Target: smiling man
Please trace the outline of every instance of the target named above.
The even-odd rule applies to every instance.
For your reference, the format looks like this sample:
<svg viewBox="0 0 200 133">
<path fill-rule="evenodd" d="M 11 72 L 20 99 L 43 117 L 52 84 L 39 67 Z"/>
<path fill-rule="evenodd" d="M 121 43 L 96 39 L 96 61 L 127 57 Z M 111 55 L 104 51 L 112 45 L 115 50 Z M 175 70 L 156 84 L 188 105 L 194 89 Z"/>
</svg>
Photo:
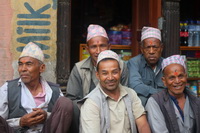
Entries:
<svg viewBox="0 0 200 133">
<path fill-rule="evenodd" d="M 164 86 L 161 79 L 162 77 L 161 63 L 163 59 L 161 56 L 163 49 L 163 45 L 161 42 L 161 34 L 160 30 L 152 27 L 143 27 L 142 32 L 140 50 L 141 50 L 141 54 L 129 60 L 127 65 L 129 70 L 129 81 L 128 86 L 136 91 L 144 106 L 145 106 L 147 99 L 153 94 L 160 91 L 160 90 L 164 89 Z"/>
<path fill-rule="evenodd" d="M 75 64 L 72 70 L 68 81 L 66 90 L 67 94 L 66 96 L 75 102 L 74 107 L 73 127 L 73 131 L 71 132 L 76 132 L 78 133 L 79 121 L 79 110 L 77 106 L 76 105 L 76 101 L 81 99 L 84 97 L 95 88 L 99 81 L 98 80 L 95 75 L 96 73 L 96 68 L 98 55 L 103 51 L 105 50 L 109 50 L 111 46 L 111 44 L 109 44 L 109 39 L 105 30 L 102 26 L 94 24 L 90 24 L 88 27 L 87 40 L 87 45 L 86 49 L 90 55 L 91 56 Z M 120 79 L 120 83 L 125 86 L 128 85 L 128 69 L 126 63 L 121 60 L 119 62 L 121 69 L 122 73 Z"/>
<path fill-rule="evenodd" d="M 166 89 L 158 93 L 153 95 L 149 99 L 146 105 L 147 114 L 149 123 L 153 133 L 162 133 L 160 132 L 169 133 L 199 133 L 200 131 L 200 100 L 196 97 L 191 94 L 190 90 L 188 90 L 186 86 L 187 82 L 187 78 L 186 69 L 185 65 L 184 60 L 181 56 L 177 55 L 174 55 L 163 60 L 162 66 L 163 74 L 162 80 L 166 88 Z"/>
<path fill-rule="evenodd" d="M 0 88 L 0 116 L 3 118 L 0 118 L 0 132 L 5 133 L 3 132 L 10 133 L 14 132 L 25 133 L 48 133 L 52 132 L 57 133 L 67 133 L 71 124 L 73 109 L 72 102 L 69 98 L 64 97 L 58 85 L 46 81 L 40 74 L 45 71 L 44 55 L 41 49 L 35 43 L 29 42 L 24 48 L 19 58 L 18 63 L 18 71 L 20 76 L 21 77 L 7 82 Z"/>
<path fill-rule="evenodd" d="M 96 75 L 99 82 L 95 89 L 88 94 L 83 100 L 84 104 L 81 107 L 81 115 L 80 119 L 81 123 L 80 129 L 80 133 L 137 133 L 137 128 L 140 133 L 150 133 L 150 129 L 147 121 L 145 111 L 142 105 L 140 100 L 134 90 L 131 89 L 120 84 L 121 70 L 119 63 L 119 59 L 118 55 L 114 52 L 109 50 L 105 50 L 99 54 L 97 62 L 97 70 Z"/>
</svg>

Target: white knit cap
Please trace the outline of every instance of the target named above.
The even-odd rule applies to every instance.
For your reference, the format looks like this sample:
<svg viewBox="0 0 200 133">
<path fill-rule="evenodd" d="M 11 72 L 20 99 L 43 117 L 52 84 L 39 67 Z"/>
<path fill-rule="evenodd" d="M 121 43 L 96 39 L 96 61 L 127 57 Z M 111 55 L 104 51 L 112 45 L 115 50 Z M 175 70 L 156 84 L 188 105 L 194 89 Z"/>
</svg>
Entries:
<svg viewBox="0 0 200 133">
<path fill-rule="evenodd" d="M 163 60 L 161 66 L 162 66 L 162 70 L 164 70 L 164 68 L 171 64 L 180 64 L 181 65 L 186 69 L 185 61 L 183 56 L 177 55 L 173 55 Z"/>
<path fill-rule="evenodd" d="M 39 46 L 32 42 L 29 42 L 23 49 L 23 50 L 19 58 L 23 57 L 27 57 L 28 56 L 39 60 L 43 62 L 44 60 L 44 56 L 43 52 Z"/>
<path fill-rule="evenodd" d="M 159 29 L 151 27 L 143 27 L 142 29 L 141 42 L 145 39 L 150 38 L 155 38 L 161 41 L 161 31 Z"/>
<path fill-rule="evenodd" d="M 88 42 L 91 38 L 98 36 L 101 36 L 107 38 L 108 40 L 108 38 L 107 34 L 105 30 L 102 26 L 98 25 L 90 24 L 88 28 L 87 39 Z"/>
<path fill-rule="evenodd" d="M 102 60 L 106 58 L 111 58 L 117 60 L 119 63 L 119 56 L 114 52 L 110 50 L 105 50 L 103 51 L 98 55 L 97 64 Z"/>
</svg>

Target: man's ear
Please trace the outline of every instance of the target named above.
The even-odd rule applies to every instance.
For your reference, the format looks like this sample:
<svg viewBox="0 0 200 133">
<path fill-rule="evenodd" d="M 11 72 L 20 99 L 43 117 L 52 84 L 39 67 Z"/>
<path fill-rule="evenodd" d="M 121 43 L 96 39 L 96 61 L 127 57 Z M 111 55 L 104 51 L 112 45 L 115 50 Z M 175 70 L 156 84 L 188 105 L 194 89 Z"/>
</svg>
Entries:
<svg viewBox="0 0 200 133">
<path fill-rule="evenodd" d="M 108 50 L 112 49 L 111 48 L 111 44 L 109 42 L 108 46 Z"/>
<path fill-rule="evenodd" d="M 161 44 L 161 53 L 163 50 L 164 46 L 165 45 Z"/>
<path fill-rule="evenodd" d="M 142 45 L 140 43 L 140 50 L 143 55 L 144 53 L 144 49 Z"/>
<path fill-rule="evenodd" d="M 162 78 L 162 81 L 165 87 L 166 87 L 166 83 L 164 75 Z"/>
<path fill-rule="evenodd" d="M 86 46 L 86 50 L 89 54 L 89 48 L 87 43 Z"/>
<path fill-rule="evenodd" d="M 40 73 L 44 72 L 46 68 L 46 66 L 47 65 L 43 64 L 41 65 L 40 66 Z"/>
<path fill-rule="evenodd" d="M 96 72 L 96 76 L 99 81 L 99 74 L 97 70 Z"/>
</svg>

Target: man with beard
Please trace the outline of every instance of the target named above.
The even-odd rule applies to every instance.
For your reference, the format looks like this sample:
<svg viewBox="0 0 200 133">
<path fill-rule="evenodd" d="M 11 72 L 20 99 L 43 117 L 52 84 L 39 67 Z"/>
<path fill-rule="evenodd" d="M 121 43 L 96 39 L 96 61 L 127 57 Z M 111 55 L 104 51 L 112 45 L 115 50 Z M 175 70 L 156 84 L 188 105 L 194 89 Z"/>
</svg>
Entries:
<svg viewBox="0 0 200 133">
<path fill-rule="evenodd" d="M 147 99 L 153 94 L 160 91 L 160 90 L 164 89 L 164 86 L 161 79 L 162 77 L 161 63 L 163 59 L 161 56 L 163 49 L 163 45 L 161 42 L 161 34 L 160 30 L 152 27 L 143 27 L 142 32 L 140 50 L 141 50 L 141 54 L 129 60 L 127 65 L 129 70 L 129 81 L 128 86 L 136 91 L 136 92 L 141 100 L 143 105 L 145 106 Z"/>
<path fill-rule="evenodd" d="M 184 59 L 179 55 L 174 55 L 163 60 L 162 66 L 163 74 L 162 80 L 166 88 L 166 89 L 158 93 L 151 96 L 148 100 L 146 107 L 149 123 L 153 133 L 159 133 L 163 132 L 168 133 L 200 133 L 200 99 L 191 94 L 191 91 L 186 87 L 187 81 L 186 67 L 185 64 Z"/>
<path fill-rule="evenodd" d="M 140 133 L 150 133 L 150 129 L 146 117 L 145 111 L 142 105 L 140 100 L 134 90 L 120 84 L 121 70 L 119 63 L 119 59 L 118 55 L 114 52 L 109 50 L 105 50 L 99 54 L 97 62 L 97 70 L 96 75 L 99 82 L 95 89 L 88 94 L 81 102 L 85 103 L 81 106 L 80 127 L 80 132 L 83 133 L 136 133 L 138 129 Z"/>
<path fill-rule="evenodd" d="M 45 71 L 44 55 L 41 49 L 35 43 L 29 42 L 24 48 L 19 58 L 18 63 L 18 71 L 20 76 L 21 77 L 7 82 L 0 88 L 0 123 L 0 132 L 3 133 L 5 132 L 8 133 L 16 132 L 21 133 L 67 133 L 71 124 L 73 109 L 72 102 L 69 98 L 64 97 L 58 85 L 46 81 L 40 74 Z"/>
</svg>

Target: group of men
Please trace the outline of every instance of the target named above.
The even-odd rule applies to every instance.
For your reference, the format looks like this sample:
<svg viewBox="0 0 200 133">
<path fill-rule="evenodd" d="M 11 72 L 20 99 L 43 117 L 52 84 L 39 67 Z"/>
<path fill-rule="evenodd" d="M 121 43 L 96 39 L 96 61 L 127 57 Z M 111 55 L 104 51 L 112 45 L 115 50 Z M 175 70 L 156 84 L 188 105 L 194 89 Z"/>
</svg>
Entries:
<svg viewBox="0 0 200 133">
<path fill-rule="evenodd" d="M 42 50 L 35 43 L 30 43 L 25 46 L 19 58 L 18 63 L 19 79 L 8 81 L 0 88 L 0 131 L 8 133 L 17 132 L 26 132 L 37 133 L 41 132 L 48 133 L 64 133 L 68 132 L 75 133 L 137 133 L 159 133 L 163 132 L 170 133 L 200 133 L 200 100 L 192 94 L 186 86 L 187 80 L 186 68 L 184 59 L 179 55 L 174 55 L 164 59 L 161 57 L 163 46 L 161 39 L 161 34 L 160 30 L 152 27 L 143 27 L 141 37 L 141 45 L 140 43 L 141 54 L 129 60 L 127 64 L 121 60 L 117 54 L 110 50 L 109 38 L 104 28 L 98 25 L 91 24 L 88 28 L 87 41 L 87 50 L 91 56 L 77 63 L 76 63 L 71 72 L 68 82 L 66 92 L 66 97 L 64 97 L 58 85 L 46 81 L 40 74 L 45 70 L 44 57 Z"/>
</svg>

